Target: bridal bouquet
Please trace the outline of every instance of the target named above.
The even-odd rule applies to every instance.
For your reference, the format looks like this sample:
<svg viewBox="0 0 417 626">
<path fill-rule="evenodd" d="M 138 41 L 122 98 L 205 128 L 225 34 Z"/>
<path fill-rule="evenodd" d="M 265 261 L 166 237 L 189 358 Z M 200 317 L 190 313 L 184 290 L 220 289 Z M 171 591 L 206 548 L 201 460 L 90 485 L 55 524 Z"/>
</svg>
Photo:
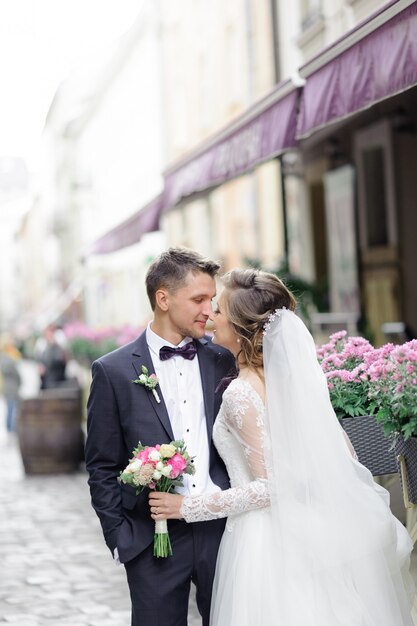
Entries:
<svg viewBox="0 0 417 626">
<path fill-rule="evenodd" d="M 164 492 L 174 491 L 175 487 L 183 485 L 183 474 L 195 474 L 195 468 L 187 451 L 183 439 L 166 444 L 151 446 L 143 446 L 140 442 L 133 452 L 133 456 L 126 467 L 120 474 L 119 480 L 136 488 L 136 495 L 138 495 L 146 488 L 157 491 Z M 167 520 L 155 521 L 154 548 L 154 557 L 165 557 L 173 555 L 168 532 Z"/>
</svg>

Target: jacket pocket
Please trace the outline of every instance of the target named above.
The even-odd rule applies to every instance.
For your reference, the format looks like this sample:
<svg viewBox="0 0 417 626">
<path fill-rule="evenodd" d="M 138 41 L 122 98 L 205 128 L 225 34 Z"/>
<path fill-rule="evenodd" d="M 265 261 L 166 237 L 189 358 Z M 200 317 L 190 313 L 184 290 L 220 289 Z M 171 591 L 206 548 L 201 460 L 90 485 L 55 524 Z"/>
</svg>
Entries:
<svg viewBox="0 0 417 626">
<path fill-rule="evenodd" d="M 122 507 L 128 510 L 132 510 L 136 505 L 141 497 L 140 495 L 136 495 L 135 489 L 129 486 L 123 486 L 122 484 L 121 489 L 122 503 Z"/>
</svg>

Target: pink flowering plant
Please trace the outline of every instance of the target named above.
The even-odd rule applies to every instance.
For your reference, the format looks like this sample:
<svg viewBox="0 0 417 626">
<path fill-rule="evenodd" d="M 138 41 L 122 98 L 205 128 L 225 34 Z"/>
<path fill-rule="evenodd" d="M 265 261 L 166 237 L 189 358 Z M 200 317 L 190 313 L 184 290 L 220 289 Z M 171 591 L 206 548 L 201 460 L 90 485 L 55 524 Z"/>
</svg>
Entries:
<svg viewBox="0 0 417 626">
<path fill-rule="evenodd" d="M 87 325 L 80 321 L 76 321 L 67 324 L 62 328 L 68 342 L 69 351 L 74 359 L 82 363 L 90 364 L 95 360 L 107 353 L 134 340 L 143 329 L 126 325 L 119 327 L 105 326 L 107 327 L 94 328 Z"/>
<path fill-rule="evenodd" d="M 338 417 L 353 416 L 351 417 L 369 415 L 374 411 L 374 407 L 369 396 L 368 360 L 370 359 L 374 349 L 368 341 L 361 337 L 348 337 L 346 331 L 341 331 L 330 336 L 328 343 L 317 348 L 317 356 L 327 379 L 330 396 L 332 404 Z"/>
<path fill-rule="evenodd" d="M 166 444 L 151 446 L 143 446 L 140 442 L 133 452 L 133 455 L 127 466 L 120 474 L 119 480 L 136 488 L 136 495 L 140 494 L 145 488 L 162 492 L 173 492 L 177 486 L 183 486 L 183 480 L 184 474 L 191 475 L 195 473 L 195 467 L 183 440 L 179 440 Z M 154 550 L 154 557 L 166 557 L 172 555 L 172 549 L 168 533 L 167 520 L 155 521 Z"/>
<path fill-rule="evenodd" d="M 417 341 L 415 339 L 401 345 L 387 344 L 374 351 L 373 359 L 368 368 L 369 384 L 369 397 L 371 401 L 377 408 L 377 420 L 383 423 L 385 434 L 399 433 L 405 440 L 412 436 L 417 437 Z"/>
<path fill-rule="evenodd" d="M 376 415 L 376 419 L 383 424 L 385 435 L 395 433 L 407 439 L 411 436 L 417 436 L 417 340 L 410 341 L 402 345 L 386 344 L 379 348 L 375 348 L 363 337 L 348 337 L 346 331 L 341 331 L 330 336 L 328 343 L 316 348 L 318 359 L 327 379 L 331 402 L 338 417 Z"/>
</svg>

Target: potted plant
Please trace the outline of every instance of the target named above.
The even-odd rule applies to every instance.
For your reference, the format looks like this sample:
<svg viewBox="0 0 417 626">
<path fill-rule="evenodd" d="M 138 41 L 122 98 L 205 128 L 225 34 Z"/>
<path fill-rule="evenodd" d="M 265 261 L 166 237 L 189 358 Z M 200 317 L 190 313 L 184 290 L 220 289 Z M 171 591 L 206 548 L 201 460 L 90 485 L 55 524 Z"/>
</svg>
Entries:
<svg viewBox="0 0 417 626">
<path fill-rule="evenodd" d="M 330 397 L 338 417 L 344 422 L 346 417 L 367 416 L 368 427 L 377 432 L 375 425 L 380 425 L 386 438 L 386 444 L 393 448 L 402 482 L 407 482 L 403 493 L 408 494 L 410 503 L 417 503 L 417 339 L 400 345 L 388 343 L 379 348 L 375 348 L 363 337 L 348 337 L 345 330 L 331 335 L 328 343 L 317 348 L 318 359 L 327 378 Z M 373 453 L 373 447 L 382 443 L 373 445 L 367 441 L 368 455 Z"/>
<path fill-rule="evenodd" d="M 364 337 L 348 337 L 346 331 L 341 331 L 331 335 L 328 343 L 317 348 L 317 356 L 327 379 L 330 397 L 337 416 L 341 418 L 348 416 L 352 417 L 369 415 L 374 412 L 369 395 L 369 379 L 367 373 L 368 366 L 375 348 Z"/>
<path fill-rule="evenodd" d="M 383 424 L 385 435 L 394 434 L 394 447 L 404 493 L 404 499 L 407 507 L 413 504 L 417 504 L 417 340 L 412 340 L 401 345 L 387 344 L 374 351 L 374 359 L 368 368 L 369 384 L 369 398 L 377 410 L 376 419 Z"/>
<path fill-rule="evenodd" d="M 377 419 L 383 423 L 385 434 L 395 433 L 400 436 L 406 441 L 412 437 L 417 437 L 417 340 L 412 340 L 401 345 L 387 344 L 378 349 L 374 350 L 373 359 L 368 368 L 369 384 L 369 397 L 371 401 L 377 408 Z"/>
<path fill-rule="evenodd" d="M 64 331 L 68 344 L 69 351 L 72 357 L 85 367 L 89 368 L 94 360 L 115 349 L 131 341 L 138 336 L 140 329 L 132 327 L 128 325 L 118 328 L 110 327 L 92 328 L 81 322 L 74 322 L 64 326 Z"/>
</svg>

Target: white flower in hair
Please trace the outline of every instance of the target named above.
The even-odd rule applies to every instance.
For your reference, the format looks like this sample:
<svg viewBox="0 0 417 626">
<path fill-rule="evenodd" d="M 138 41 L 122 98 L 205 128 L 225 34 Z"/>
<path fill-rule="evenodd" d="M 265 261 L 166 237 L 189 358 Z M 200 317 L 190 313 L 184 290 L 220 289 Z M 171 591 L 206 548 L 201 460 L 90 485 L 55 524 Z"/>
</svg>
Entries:
<svg viewBox="0 0 417 626">
<path fill-rule="evenodd" d="M 265 336 L 275 319 L 280 318 L 283 310 L 287 309 L 284 305 L 283 307 L 279 309 L 279 308 L 275 309 L 275 311 L 269 315 L 267 320 L 263 326 L 263 335 Z"/>
</svg>

